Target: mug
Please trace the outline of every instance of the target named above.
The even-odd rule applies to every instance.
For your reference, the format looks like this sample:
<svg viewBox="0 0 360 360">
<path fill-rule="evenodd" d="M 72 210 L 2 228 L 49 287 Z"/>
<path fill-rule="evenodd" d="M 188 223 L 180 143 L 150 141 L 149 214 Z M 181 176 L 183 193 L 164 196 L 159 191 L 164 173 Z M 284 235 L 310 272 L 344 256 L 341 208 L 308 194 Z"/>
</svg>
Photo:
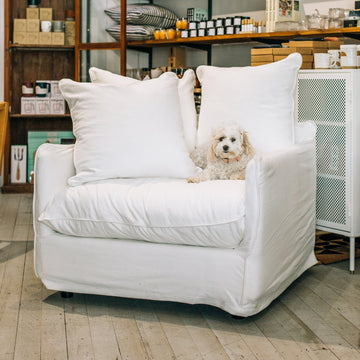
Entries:
<svg viewBox="0 0 360 360">
<path fill-rule="evenodd" d="M 45 21 L 41 21 L 41 31 L 44 32 L 51 32 L 51 29 L 52 25 L 51 21 L 43 20 Z"/>
<path fill-rule="evenodd" d="M 29 97 L 33 96 L 34 92 L 33 83 L 31 82 L 23 82 L 22 85 L 22 96 L 25 97 Z"/>
<path fill-rule="evenodd" d="M 56 32 L 63 32 L 64 30 L 64 21 L 53 21 L 53 31 Z"/>
<path fill-rule="evenodd" d="M 314 53 L 314 67 L 318 69 L 326 69 L 330 68 L 330 54 L 328 53 Z"/>
<path fill-rule="evenodd" d="M 328 52 L 330 55 L 330 67 L 331 69 L 335 69 L 340 68 L 340 50 L 334 49 L 332 50 L 328 50 Z"/>
<path fill-rule="evenodd" d="M 340 48 L 340 60 L 341 68 L 350 69 L 356 69 L 357 67 L 357 45 L 341 45 Z"/>
<path fill-rule="evenodd" d="M 47 97 L 50 92 L 50 81 L 46 81 L 38 80 L 36 82 L 36 97 Z"/>
</svg>

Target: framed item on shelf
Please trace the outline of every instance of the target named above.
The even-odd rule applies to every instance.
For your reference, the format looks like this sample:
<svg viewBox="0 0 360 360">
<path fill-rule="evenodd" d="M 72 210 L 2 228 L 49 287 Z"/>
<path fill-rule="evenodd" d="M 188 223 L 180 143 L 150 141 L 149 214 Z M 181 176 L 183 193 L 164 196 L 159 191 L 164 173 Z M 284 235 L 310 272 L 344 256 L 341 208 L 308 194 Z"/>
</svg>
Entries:
<svg viewBox="0 0 360 360">
<path fill-rule="evenodd" d="M 12 145 L 11 148 L 11 182 L 14 183 L 26 183 L 26 177 L 27 155 L 27 146 L 25 145 Z"/>
</svg>

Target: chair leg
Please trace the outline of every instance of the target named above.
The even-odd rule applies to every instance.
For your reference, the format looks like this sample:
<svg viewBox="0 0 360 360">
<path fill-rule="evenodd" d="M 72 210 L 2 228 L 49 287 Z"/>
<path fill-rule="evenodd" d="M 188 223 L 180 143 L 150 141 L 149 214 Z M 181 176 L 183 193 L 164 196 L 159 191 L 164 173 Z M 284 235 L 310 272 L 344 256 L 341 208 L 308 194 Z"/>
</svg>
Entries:
<svg viewBox="0 0 360 360">
<path fill-rule="evenodd" d="M 350 272 L 350 274 L 354 274 L 355 270 L 355 237 L 350 237 L 350 258 L 349 260 L 350 264 L 349 268 Z"/>
<path fill-rule="evenodd" d="M 61 295 L 61 297 L 66 299 L 71 298 L 73 297 L 73 293 L 71 292 L 63 292 L 62 290 Z"/>
</svg>

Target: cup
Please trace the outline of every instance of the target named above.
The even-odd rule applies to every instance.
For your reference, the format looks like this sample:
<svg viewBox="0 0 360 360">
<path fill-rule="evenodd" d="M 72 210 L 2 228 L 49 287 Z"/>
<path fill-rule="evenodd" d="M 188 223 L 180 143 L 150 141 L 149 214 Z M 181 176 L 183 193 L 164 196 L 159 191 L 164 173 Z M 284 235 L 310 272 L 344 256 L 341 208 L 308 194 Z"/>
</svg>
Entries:
<svg viewBox="0 0 360 360">
<path fill-rule="evenodd" d="M 154 79 L 159 77 L 163 72 L 160 68 L 155 68 L 157 69 L 151 69 L 151 78 Z"/>
<path fill-rule="evenodd" d="M 37 80 L 36 83 L 35 91 L 36 93 L 36 97 L 46 97 L 49 95 L 50 91 L 50 81 Z"/>
<path fill-rule="evenodd" d="M 330 68 L 333 69 L 337 69 L 341 67 L 340 64 L 340 50 L 334 49 L 330 50 L 328 50 L 328 52 L 330 55 Z"/>
<path fill-rule="evenodd" d="M 31 82 L 23 82 L 22 85 L 22 96 L 25 97 L 30 97 L 34 95 L 34 90 L 33 83 Z"/>
<path fill-rule="evenodd" d="M 314 67 L 318 69 L 326 69 L 330 68 L 330 54 L 328 53 L 314 53 Z"/>
<path fill-rule="evenodd" d="M 45 20 L 41 21 L 41 31 L 44 32 L 51 32 L 51 29 L 52 25 L 51 21 L 50 21 Z"/>
<path fill-rule="evenodd" d="M 347 44 L 345 45 L 341 45 L 340 48 L 340 60 L 341 68 L 346 69 L 356 69 L 357 67 L 357 45 Z"/>
<path fill-rule="evenodd" d="M 53 31 L 56 32 L 63 32 L 64 30 L 64 21 L 53 21 Z"/>
</svg>

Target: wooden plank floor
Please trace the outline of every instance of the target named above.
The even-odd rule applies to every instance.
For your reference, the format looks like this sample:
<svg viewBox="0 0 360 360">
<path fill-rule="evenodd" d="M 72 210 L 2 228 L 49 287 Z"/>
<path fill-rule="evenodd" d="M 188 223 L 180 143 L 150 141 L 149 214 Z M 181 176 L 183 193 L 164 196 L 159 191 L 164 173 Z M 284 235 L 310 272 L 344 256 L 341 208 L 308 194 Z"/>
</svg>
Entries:
<svg viewBox="0 0 360 360">
<path fill-rule="evenodd" d="M 76 295 L 70 299 L 62 299 L 58 293 L 45 289 L 33 273 L 33 263 L 32 195 L 0 194 L 0 360 L 66 360 L 132 360 L 199 360 L 279 360 L 303 359 L 308 360 L 360 359 L 360 260 L 356 263 L 358 271 L 353 277 L 348 273 L 348 261 L 326 266 L 316 266 L 309 270 L 263 312 L 253 317 L 235 320 L 221 310 L 208 306 L 193 306 L 184 304 L 138 300 L 90 295 Z"/>
</svg>

